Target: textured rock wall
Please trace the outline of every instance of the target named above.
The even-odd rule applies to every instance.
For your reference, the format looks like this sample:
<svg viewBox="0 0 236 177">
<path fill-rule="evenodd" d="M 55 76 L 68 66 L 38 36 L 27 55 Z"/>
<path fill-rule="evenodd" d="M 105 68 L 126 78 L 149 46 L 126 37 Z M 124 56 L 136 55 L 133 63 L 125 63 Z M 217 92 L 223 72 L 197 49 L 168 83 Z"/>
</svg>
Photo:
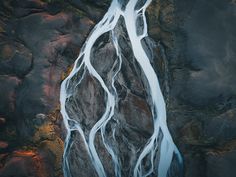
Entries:
<svg viewBox="0 0 236 177">
<path fill-rule="evenodd" d="M 235 176 L 236 172 L 233 166 L 236 162 L 235 149 L 235 127 L 236 119 L 235 108 L 236 104 L 235 89 L 235 81 L 236 65 L 235 61 L 236 55 L 235 45 L 236 27 L 236 6 L 235 1 L 226 0 L 200 1 L 191 0 L 191 1 L 180 0 L 175 2 L 175 21 L 178 27 L 173 31 L 174 37 L 174 48 L 172 57 L 168 57 L 169 61 L 170 85 L 169 114 L 169 124 L 181 150 L 184 155 L 185 161 L 185 175 L 195 177 L 231 177 Z"/>
<path fill-rule="evenodd" d="M 61 118 L 59 111 L 59 96 L 60 82 L 65 76 L 69 66 L 73 63 L 86 36 L 96 21 L 95 19 L 89 18 L 87 14 L 69 3 L 61 1 L 51 1 L 49 2 L 36 0 L 32 1 L 25 0 L 23 1 L 11 0 L 13 1 L 0 1 L 0 7 L 1 23 L 0 44 L 0 114 L 1 119 L 0 138 L 0 176 L 61 176 L 61 156 L 63 152 L 63 142 L 61 138 L 62 133 Z M 27 164 L 33 164 L 33 168 Z M 17 167 L 16 171 L 12 170 Z"/>
</svg>

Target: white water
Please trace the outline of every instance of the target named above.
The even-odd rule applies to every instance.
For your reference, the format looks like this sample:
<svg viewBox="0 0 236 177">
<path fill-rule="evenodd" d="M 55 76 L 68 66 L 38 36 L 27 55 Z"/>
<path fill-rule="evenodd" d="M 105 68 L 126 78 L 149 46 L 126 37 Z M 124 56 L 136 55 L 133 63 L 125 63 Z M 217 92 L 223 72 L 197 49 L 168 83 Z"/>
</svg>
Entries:
<svg viewBox="0 0 236 177">
<path fill-rule="evenodd" d="M 125 22 L 126 28 L 132 47 L 134 55 L 147 80 L 149 90 L 147 90 L 151 98 L 152 103 L 151 107 L 153 119 L 154 132 L 148 141 L 137 159 L 133 172 L 133 177 L 145 177 L 152 174 L 155 169 L 159 169 L 157 171 L 158 177 L 166 177 L 175 153 L 180 163 L 182 163 L 181 155 L 180 154 L 174 143 L 167 127 L 166 118 L 166 109 L 164 99 L 159 84 L 157 76 L 141 43 L 141 40 L 147 36 L 147 26 L 145 14 L 145 10 L 151 2 L 151 0 L 147 0 L 143 6 L 140 9 L 134 10 L 138 0 L 130 0 L 127 4 L 124 10 L 121 10 L 121 2 L 118 0 L 113 0 L 111 5 L 104 17 L 95 27 L 86 41 L 81 52 L 74 65 L 73 69 L 67 78 L 62 82 L 61 87 L 60 101 L 61 103 L 61 112 L 67 132 L 67 136 L 65 142 L 65 148 L 63 158 L 63 168 L 65 177 L 71 177 L 70 166 L 68 160 L 68 155 L 72 144 L 71 139 L 71 131 L 78 131 L 82 138 L 93 165 L 99 177 L 105 177 L 107 176 L 102 163 L 99 157 L 94 144 L 95 136 L 98 131 L 100 131 L 104 145 L 107 151 L 111 156 L 113 161 L 115 176 L 117 177 L 121 177 L 121 166 L 118 155 L 109 144 L 105 139 L 105 132 L 106 126 L 113 116 L 118 97 L 114 83 L 117 75 L 121 68 L 122 58 L 120 52 L 120 48 L 117 39 L 116 33 L 113 31 L 120 17 L 123 16 Z M 66 110 L 66 101 L 71 95 L 69 85 L 71 78 L 82 69 L 87 70 L 93 77 L 97 79 L 105 92 L 106 96 L 106 109 L 99 121 L 94 125 L 90 131 L 88 138 L 86 137 L 79 123 L 71 117 L 70 118 Z M 112 83 L 111 83 L 113 91 L 109 91 L 108 87 L 102 78 L 91 64 L 91 50 L 96 41 L 100 36 L 109 31 L 111 32 L 111 39 L 116 50 L 117 58 L 119 67 L 112 77 Z M 136 33 L 136 21 L 139 15 L 142 14 L 144 24 L 144 28 L 141 35 Z M 151 168 L 147 171 L 143 172 L 143 161 L 148 155 L 150 156 Z M 156 154 L 159 148 L 159 163 L 154 165 L 154 158 Z M 77 85 L 79 85 L 84 75 L 82 73 L 82 77 L 77 81 Z M 162 134 L 162 139 L 160 140 L 160 134 Z"/>
</svg>

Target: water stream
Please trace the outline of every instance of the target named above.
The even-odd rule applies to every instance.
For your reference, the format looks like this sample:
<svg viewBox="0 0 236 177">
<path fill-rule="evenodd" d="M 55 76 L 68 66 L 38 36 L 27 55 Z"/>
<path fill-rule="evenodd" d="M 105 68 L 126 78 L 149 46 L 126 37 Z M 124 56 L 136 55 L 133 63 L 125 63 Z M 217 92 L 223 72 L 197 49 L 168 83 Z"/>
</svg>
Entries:
<svg viewBox="0 0 236 177">
<path fill-rule="evenodd" d="M 180 165 L 182 162 L 182 158 L 176 146 L 173 141 L 168 129 L 166 119 L 166 105 L 160 87 L 156 73 L 151 64 L 147 53 L 142 44 L 142 40 L 148 36 L 147 31 L 147 25 L 145 13 L 146 9 L 151 2 L 151 0 L 142 1 L 138 0 L 123 1 L 119 0 L 113 0 L 107 12 L 99 23 L 94 27 L 81 50 L 79 57 L 75 61 L 74 66 L 68 77 L 62 82 L 61 87 L 60 99 L 61 107 L 61 112 L 67 132 L 65 143 L 65 148 L 63 158 L 63 168 L 65 177 L 72 177 L 70 163 L 68 156 L 70 153 L 70 149 L 73 143 L 72 132 L 76 131 L 80 134 L 92 164 L 96 172 L 99 177 L 110 177 L 108 176 L 103 163 L 100 158 L 95 145 L 95 138 L 98 131 L 101 135 L 104 147 L 111 157 L 114 169 L 114 175 L 117 177 L 125 176 L 142 177 L 151 176 L 166 177 L 168 176 L 168 172 L 174 157 L 175 156 Z M 123 19 L 133 54 L 142 71 L 147 83 L 146 90 L 149 96 L 150 108 L 152 114 L 153 124 L 153 133 L 137 156 L 131 173 L 127 174 L 122 174 L 122 166 L 119 154 L 115 149 L 114 144 L 110 143 L 107 137 L 106 132 L 107 124 L 114 118 L 115 110 L 119 98 L 115 84 L 116 78 L 122 67 L 122 62 L 121 47 L 118 41 L 120 34 L 116 31 L 119 20 Z M 88 134 L 86 134 L 80 122 L 69 114 L 67 108 L 67 104 L 71 104 L 68 100 L 72 95 L 74 90 L 81 82 L 84 78 L 86 71 L 98 81 L 104 91 L 106 104 L 103 114 L 93 126 L 90 130 Z M 116 63 L 111 78 L 111 82 L 106 82 L 92 64 L 91 59 L 91 52 L 96 41 L 105 33 L 109 33 L 111 41 L 116 51 Z M 144 161 L 150 161 L 148 169 L 144 167 Z M 141 19 L 142 25 L 137 25 L 137 20 Z M 80 77 L 73 78 L 80 72 Z M 77 82 L 73 86 L 71 82 Z M 115 135 L 112 140 L 115 141 Z M 116 133 L 113 130 L 113 135 Z"/>
</svg>

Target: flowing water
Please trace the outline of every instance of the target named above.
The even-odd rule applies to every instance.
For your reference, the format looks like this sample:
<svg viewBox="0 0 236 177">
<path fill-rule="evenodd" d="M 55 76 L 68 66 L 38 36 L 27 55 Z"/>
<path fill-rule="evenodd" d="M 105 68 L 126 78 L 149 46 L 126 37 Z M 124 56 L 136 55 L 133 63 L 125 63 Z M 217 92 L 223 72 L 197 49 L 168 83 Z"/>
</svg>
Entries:
<svg viewBox="0 0 236 177">
<path fill-rule="evenodd" d="M 182 162 L 181 156 L 173 141 L 168 129 L 166 119 L 166 105 L 160 87 L 156 73 L 153 68 L 150 61 L 150 55 L 143 45 L 143 40 L 148 37 L 147 30 L 147 24 L 145 14 L 146 9 L 152 0 L 133 0 L 127 1 L 123 0 L 113 0 L 107 12 L 102 19 L 94 28 L 91 32 L 82 48 L 79 56 L 75 62 L 72 70 L 67 78 L 62 82 L 60 98 L 61 106 L 61 112 L 67 132 L 65 143 L 65 148 L 63 158 L 63 168 L 65 177 L 72 177 L 71 168 L 71 158 L 69 158 L 71 152 L 71 148 L 75 140 L 73 136 L 73 132 L 79 133 L 81 142 L 86 150 L 87 154 L 96 173 L 100 177 L 109 177 L 105 166 L 98 152 L 95 141 L 97 135 L 100 134 L 104 148 L 111 158 L 110 164 L 112 165 L 113 176 L 119 177 L 123 176 L 126 177 L 131 176 L 136 177 L 155 176 L 162 177 L 173 176 L 178 177 L 177 172 L 170 172 L 171 165 L 174 160 L 181 166 Z M 116 139 L 117 133 L 115 128 L 112 129 L 112 136 L 108 136 L 107 129 L 109 123 L 119 124 L 119 115 L 117 115 L 117 108 L 119 100 L 119 94 L 115 85 L 119 73 L 122 69 L 124 56 L 122 53 L 123 46 L 120 45 L 119 41 L 122 31 L 119 27 L 122 21 L 128 37 L 127 43 L 130 45 L 130 51 L 138 64 L 143 76 L 141 76 L 145 86 L 152 117 L 153 130 L 151 136 L 147 139 L 146 143 L 137 150 L 133 152 L 135 154 L 132 163 L 128 169 L 129 173 L 123 171 L 123 167 L 121 158 L 116 146 L 120 146 Z M 105 105 L 101 116 L 95 119 L 96 121 L 91 128 L 87 132 L 82 122 L 82 115 L 75 112 L 81 105 L 76 105 L 70 98 L 74 98 L 75 93 L 88 72 L 91 77 L 97 81 L 102 88 Z M 115 61 L 109 76 L 110 79 L 104 79 L 104 77 L 100 72 L 96 70 L 92 62 L 95 44 L 105 34 L 109 34 L 108 37 L 115 51 Z M 75 115 L 71 114 L 71 107 L 73 107 Z M 83 97 L 79 98 L 83 101 Z M 76 162 L 76 157 L 73 158 Z"/>
</svg>

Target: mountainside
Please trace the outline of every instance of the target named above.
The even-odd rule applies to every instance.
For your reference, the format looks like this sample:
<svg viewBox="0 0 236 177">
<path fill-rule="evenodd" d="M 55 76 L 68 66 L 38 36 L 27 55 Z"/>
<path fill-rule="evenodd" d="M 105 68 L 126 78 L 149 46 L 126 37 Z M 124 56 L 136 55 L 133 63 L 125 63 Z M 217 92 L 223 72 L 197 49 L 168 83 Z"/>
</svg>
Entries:
<svg viewBox="0 0 236 177">
<path fill-rule="evenodd" d="M 146 12 L 148 25 L 149 43 L 154 52 L 149 56 L 159 79 L 162 91 L 166 102 L 168 127 L 175 143 L 183 156 L 185 177 L 234 177 L 236 173 L 234 166 L 236 162 L 236 81 L 235 77 L 236 69 L 236 5 L 235 1 L 225 0 L 200 1 L 192 0 L 153 0 Z M 62 157 L 64 146 L 65 132 L 60 111 L 59 94 L 61 82 L 68 76 L 75 60 L 79 55 L 82 46 L 95 24 L 100 20 L 107 10 L 110 4 L 109 0 L 72 0 L 68 1 L 58 0 L 1 0 L 0 5 L 0 177 L 7 177 L 56 177 L 63 176 L 62 167 Z M 122 70 L 116 87 L 121 98 L 119 111 L 123 114 L 121 126 L 124 134 L 130 135 L 127 141 L 138 147 L 147 140 L 153 130 L 150 109 L 146 101 L 145 86 L 139 79 L 142 74 L 139 67 L 134 67 L 134 60 L 124 60 Z M 104 94 L 97 82 L 87 75 L 87 79 L 83 82 L 78 94 L 80 98 L 79 102 L 85 111 L 86 118 L 83 123 L 89 128 L 104 109 L 104 103 L 101 99 Z M 115 51 L 105 36 L 100 42 L 99 51 L 93 51 L 93 64 L 100 73 L 106 75 L 107 71 L 111 69 L 112 61 L 107 59 L 103 56 L 113 56 Z M 91 171 L 90 177 L 96 175 L 90 168 L 89 159 L 81 153 L 80 159 L 81 165 L 74 164 L 75 174 L 85 176 Z M 126 148 L 127 144 L 122 144 L 120 151 L 124 156 L 123 161 L 128 163 L 128 159 L 132 158 L 132 154 L 125 154 L 122 150 Z M 126 41 L 122 44 L 125 57 L 130 58 L 129 46 Z M 108 159 L 104 158 L 108 169 L 110 164 Z M 113 176 L 112 172 L 108 175 Z"/>
</svg>

